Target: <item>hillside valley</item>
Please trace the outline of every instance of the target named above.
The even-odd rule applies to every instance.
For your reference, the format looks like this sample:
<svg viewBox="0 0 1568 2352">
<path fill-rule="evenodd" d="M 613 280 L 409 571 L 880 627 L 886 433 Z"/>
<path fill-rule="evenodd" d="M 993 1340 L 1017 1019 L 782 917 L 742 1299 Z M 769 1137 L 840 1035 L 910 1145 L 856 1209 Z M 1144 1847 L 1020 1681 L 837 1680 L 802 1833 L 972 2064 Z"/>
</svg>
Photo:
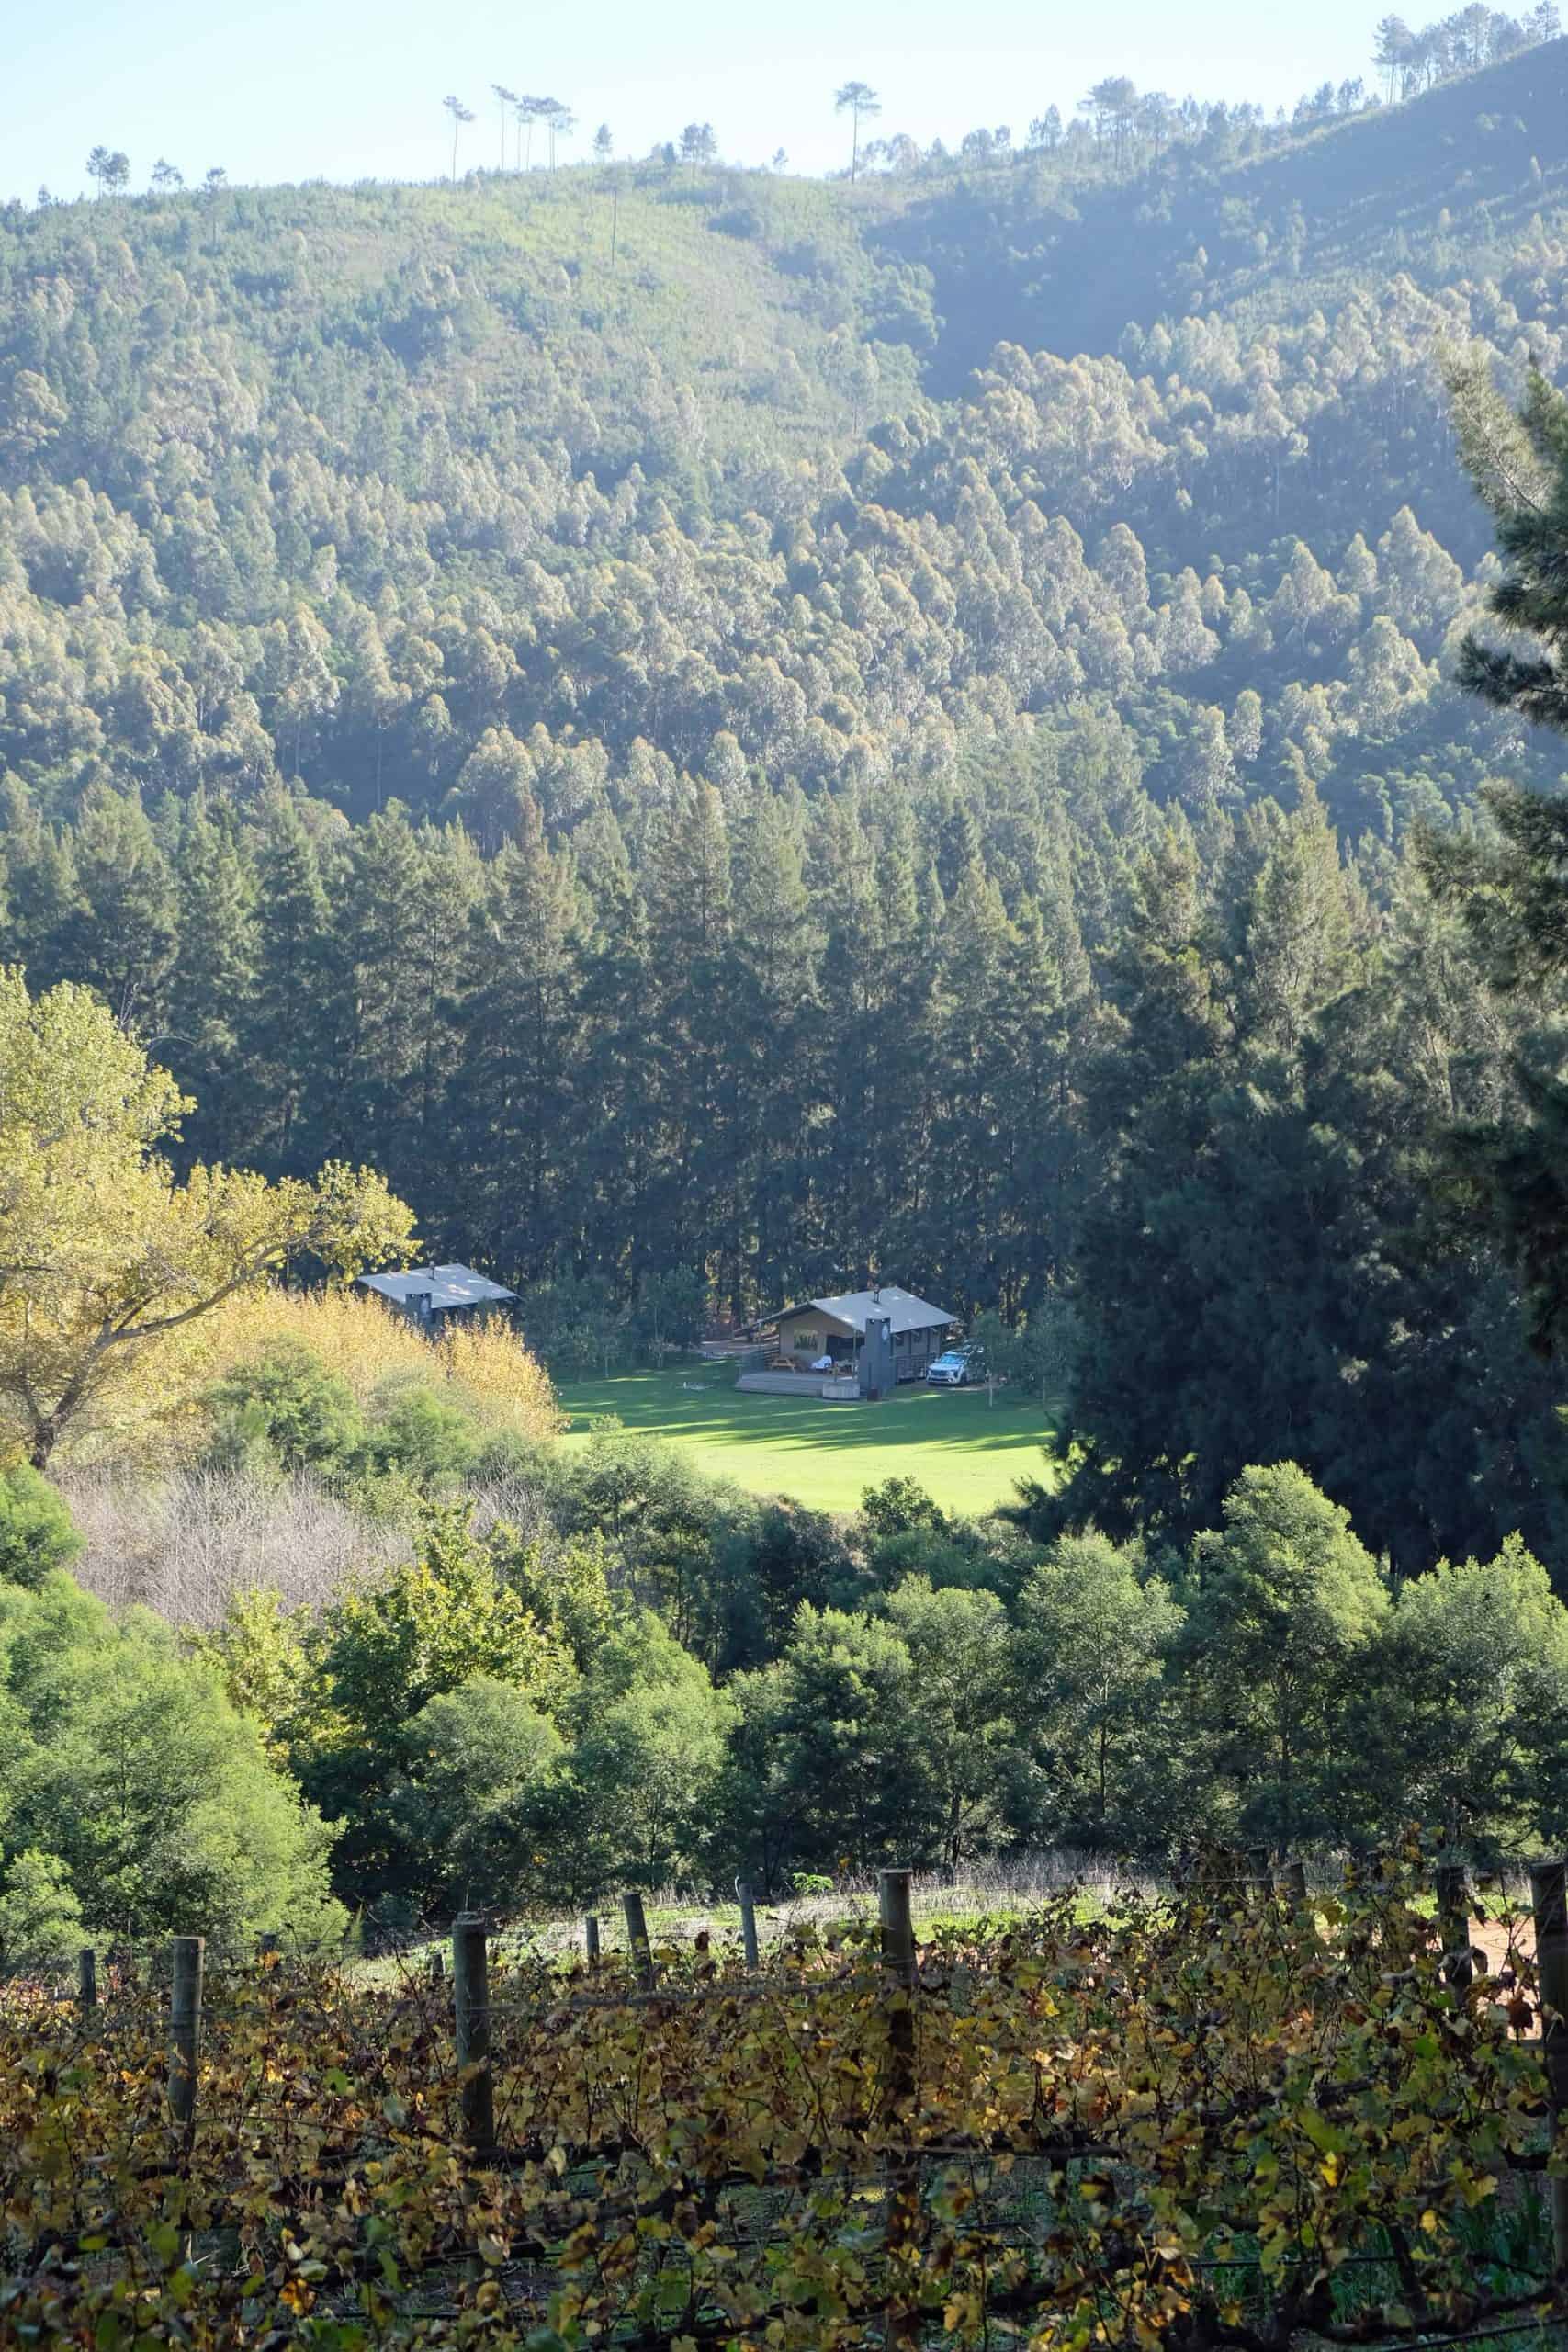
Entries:
<svg viewBox="0 0 1568 2352">
<path fill-rule="evenodd" d="M 92 199 L 0 205 L 0 2341 L 57 2352 L 1427 2352 L 1568 2327 L 1568 51 L 1553 4 L 1366 26 L 1367 67 L 1277 108 L 1142 88 L 1132 69 L 921 149 L 947 18 L 903 0 L 898 90 L 821 80 L 843 172 L 740 169 L 701 119 L 631 158 L 562 100 L 474 86 L 482 14 L 326 6 L 296 51 L 245 40 L 241 99 L 211 70 L 228 24 L 28 26 L 10 127 L 51 157 L 90 104 Z M 184 186 L 178 165 L 246 132 L 236 104 L 299 155 L 443 156 L 440 181 Z M 751 153 L 785 68 L 739 17 L 726 68 Z M 1252 17 L 1247 53 L 1277 91 L 1300 30 Z M 1155 60 L 1166 18 L 1131 0 L 1107 40 Z M 1230 83 L 1219 9 L 1179 31 Z M 704 28 L 677 10 L 656 38 L 709 69 Z"/>
</svg>

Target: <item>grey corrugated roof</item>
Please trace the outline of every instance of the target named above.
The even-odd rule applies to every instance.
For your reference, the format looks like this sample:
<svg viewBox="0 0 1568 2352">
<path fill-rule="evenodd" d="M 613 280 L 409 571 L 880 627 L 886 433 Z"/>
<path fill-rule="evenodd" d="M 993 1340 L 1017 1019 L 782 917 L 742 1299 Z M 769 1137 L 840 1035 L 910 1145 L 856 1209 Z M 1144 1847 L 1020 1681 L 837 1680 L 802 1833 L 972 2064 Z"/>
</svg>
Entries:
<svg viewBox="0 0 1568 2352">
<path fill-rule="evenodd" d="M 431 1310 L 439 1312 L 456 1306 L 513 1301 L 518 1294 L 491 1281 L 465 1265 L 454 1263 L 395 1273 L 360 1276 L 359 1283 L 400 1305 L 407 1303 L 412 1294 L 428 1294 L 427 1304 Z"/>
<path fill-rule="evenodd" d="M 868 1315 L 886 1315 L 893 1333 L 948 1325 L 956 1320 L 955 1316 L 897 1286 L 884 1284 L 878 1294 L 868 1291 L 811 1299 L 782 1311 L 779 1320 L 811 1308 L 848 1324 L 863 1337 Z"/>
</svg>

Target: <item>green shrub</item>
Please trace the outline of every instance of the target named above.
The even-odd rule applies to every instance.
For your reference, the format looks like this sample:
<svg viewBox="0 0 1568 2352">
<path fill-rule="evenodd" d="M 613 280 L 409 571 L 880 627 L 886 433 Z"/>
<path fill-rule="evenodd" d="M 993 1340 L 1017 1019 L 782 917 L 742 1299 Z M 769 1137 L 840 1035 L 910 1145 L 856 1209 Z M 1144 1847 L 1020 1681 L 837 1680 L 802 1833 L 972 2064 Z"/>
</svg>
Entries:
<svg viewBox="0 0 1568 2352">
<path fill-rule="evenodd" d="M 0 1893 L 0 1966 L 7 1970 L 60 1966 L 83 1945 L 85 1935 L 81 1908 L 71 1884 L 68 1868 L 59 1857 L 34 1846 L 20 1852 L 9 1863 Z"/>
<path fill-rule="evenodd" d="M 64 1567 L 81 1552 L 83 1541 L 61 1496 L 39 1473 L 23 1463 L 0 1475 L 0 1580 L 35 1589 L 51 1570 Z"/>
<path fill-rule="evenodd" d="M 947 1528 L 946 1516 L 931 1496 L 910 1476 L 896 1475 L 863 1492 L 860 1516 L 863 1527 L 874 1539 L 882 1539 L 921 1527 L 942 1532 Z"/>
<path fill-rule="evenodd" d="M 446 1910 L 515 1901 L 534 1849 L 531 1809 L 563 1750 L 561 1736 L 550 1720 L 515 1685 L 482 1675 L 427 1702 L 405 1729 L 406 1777 L 391 1792 L 389 1811 L 403 1838 L 409 1883 L 425 1905 Z"/>
<path fill-rule="evenodd" d="M 257 1359 L 234 1368 L 208 1393 L 218 1424 L 212 1451 L 220 1461 L 254 1471 L 271 1465 L 289 1474 L 308 1469 L 330 1477 L 346 1476 L 364 1444 L 365 1424 L 351 1389 L 310 1350 L 294 1340 L 274 1340 Z"/>
<path fill-rule="evenodd" d="M 35 1591 L 0 1585 L 0 1862 L 11 1885 L 29 1851 L 53 1857 L 88 1927 L 136 1939 L 195 1928 L 219 1937 L 288 1926 L 297 1937 L 314 1939 L 341 1932 L 342 1915 L 329 1899 L 325 1871 L 329 1835 L 291 1782 L 269 1765 L 257 1728 L 236 1713 L 212 1668 L 183 1652 L 172 1629 L 140 1610 L 118 1618 L 61 1573 Z M 48 1891 L 35 1864 L 22 1871 L 18 1910 L 40 1917 Z"/>
<path fill-rule="evenodd" d="M 378 1403 L 366 1450 L 367 1460 L 381 1472 L 398 1472 L 421 1492 L 433 1493 L 461 1480 L 473 1466 L 485 1441 L 471 1416 L 460 1406 L 432 1387 L 414 1384 L 400 1386 Z"/>
</svg>

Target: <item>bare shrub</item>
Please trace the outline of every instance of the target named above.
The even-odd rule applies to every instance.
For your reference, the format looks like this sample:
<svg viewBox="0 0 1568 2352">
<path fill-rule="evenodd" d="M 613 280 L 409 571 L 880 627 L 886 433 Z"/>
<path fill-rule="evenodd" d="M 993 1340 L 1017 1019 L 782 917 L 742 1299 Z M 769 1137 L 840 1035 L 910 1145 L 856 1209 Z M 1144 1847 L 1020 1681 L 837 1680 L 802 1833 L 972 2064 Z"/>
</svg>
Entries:
<svg viewBox="0 0 1568 2352">
<path fill-rule="evenodd" d="M 409 1530 L 367 1519 L 303 1477 L 269 1485 L 235 1472 L 200 1467 L 181 1470 L 158 1484 L 141 1482 L 120 1470 L 73 1467 L 61 1470 L 57 1481 L 86 1544 L 74 1570 L 84 1586 L 115 1607 L 139 1602 L 177 1623 L 207 1630 L 216 1625 L 232 1591 L 262 1585 L 275 1589 L 289 1605 L 321 1606 L 351 1571 L 373 1572 L 412 1555 Z"/>
<path fill-rule="evenodd" d="M 468 1493 L 474 1532 L 483 1536 L 500 1523 L 515 1529 L 525 1543 L 537 1543 L 547 1548 L 558 1539 L 542 1488 L 524 1472 L 495 1474 L 474 1483 Z"/>
</svg>

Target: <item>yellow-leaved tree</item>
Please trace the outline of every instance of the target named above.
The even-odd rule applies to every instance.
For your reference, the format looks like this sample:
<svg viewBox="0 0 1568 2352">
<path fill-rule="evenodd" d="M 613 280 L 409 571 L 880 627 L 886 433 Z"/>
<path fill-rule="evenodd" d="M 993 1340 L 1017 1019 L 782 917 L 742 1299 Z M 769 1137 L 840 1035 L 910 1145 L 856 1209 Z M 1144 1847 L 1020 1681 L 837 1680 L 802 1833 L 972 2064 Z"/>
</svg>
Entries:
<svg viewBox="0 0 1568 2352">
<path fill-rule="evenodd" d="M 188 1101 L 91 991 L 65 983 L 32 999 L 20 970 L 0 968 L 0 1422 L 41 1469 L 62 1436 L 131 1418 L 167 1385 L 160 1357 L 225 1298 L 276 1274 L 292 1257 L 307 1254 L 342 1275 L 407 1258 L 413 1216 L 374 1172 L 332 1162 L 313 1180 L 268 1181 L 253 1171 L 197 1166 L 181 1182 L 157 1147 L 175 1136 Z"/>
</svg>

